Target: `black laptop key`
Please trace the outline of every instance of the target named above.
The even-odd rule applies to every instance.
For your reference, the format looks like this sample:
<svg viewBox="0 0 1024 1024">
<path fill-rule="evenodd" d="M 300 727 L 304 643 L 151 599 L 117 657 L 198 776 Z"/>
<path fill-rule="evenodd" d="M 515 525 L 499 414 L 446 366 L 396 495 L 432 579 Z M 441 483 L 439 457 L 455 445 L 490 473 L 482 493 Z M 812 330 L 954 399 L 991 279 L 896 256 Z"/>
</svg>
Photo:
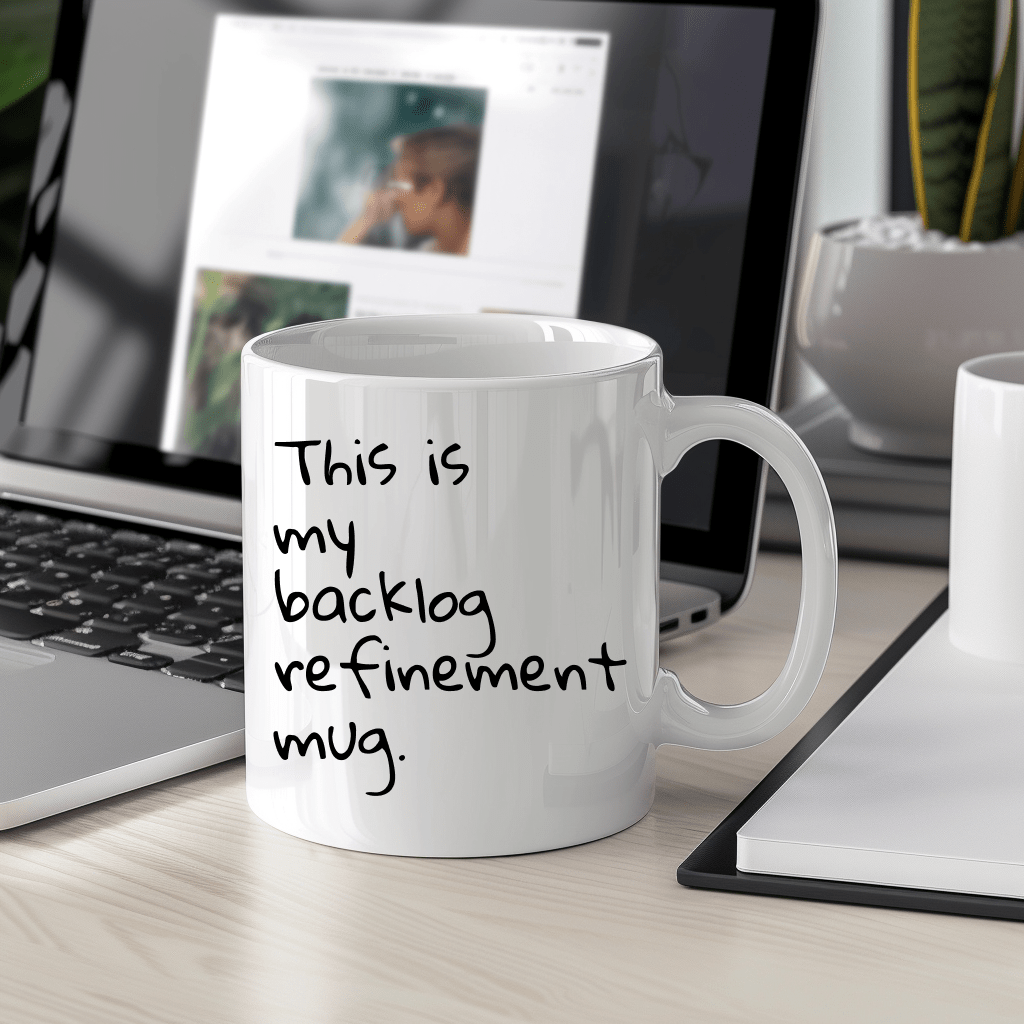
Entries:
<svg viewBox="0 0 1024 1024">
<path fill-rule="evenodd" d="M 215 592 L 209 594 L 200 602 L 200 606 L 210 609 L 216 609 L 233 623 L 242 621 L 243 609 L 238 601 L 230 599 L 222 600 L 219 594 Z"/>
<path fill-rule="evenodd" d="M 216 549 L 202 543 L 180 539 L 170 539 L 165 546 L 165 550 L 171 553 L 187 556 L 191 560 L 200 560 L 216 554 Z"/>
<path fill-rule="evenodd" d="M 78 563 L 71 563 L 60 565 L 56 565 L 51 557 L 40 562 L 40 569 L 50 573 L 61 573 L 68 581 L 75 581 L 71 585 L 89 582 L 91 571 Z"/>
<path fill-rule="evenodd" d="M 30 640 L 53 632 L 61 627 L 52 619 L 48 619 L 43 616 L 32 614 L 30 611 L 0 606 L 0 636 L 16 640 Z"/>
<path fill-rule="evenodd" d="M 219 586 L 215 591 L 211 591 L 209 596 L 211 600 L 215 599 L 219 602 L 226 605 L 235 605 L 240 611 L 243 606 L 243 600 L 242 585 L 239 583 Z"/>
<path fill-rule="evenodd" d="M 111 528 L 94 523 L 72 519 L 63 521 L 62 531 L 77 541 L 104 541 L 110 537 L 113 532 Z"/>
<path fill-rule="evenodd" d="M 174 566 L 166 564 L 160 560 L 159 556 L 155 556 L 148 552 L 134 553 L 119 556 L 117 560 L 117 566 L 146 567 L 153 569 L 160 575 Z"/>
<path fill-rule="evenodd" d="M 224 634 L 211 642 L 209 646 L 209 652 L 213 655 L 234 654 L 241 658 L 243 654 L 244 646 L 244 639 L 241 633 L 234 633 L 230 634 Z"/>
<path fill-rule="evenodd" d="M 0 525 L 0 545 L 7 547 L 14 546 L 20 538 L 31 537 L 48 532 L 28 524 L 13 522 L 8 522 Z"/>
<path fill-rule="evenodd" d="M 91 551 L 78 551 L 71 553 L 56 554 L 46 561 L 46 566 L 67 571 L 74 571 L 84 576 L 109 568 L 114 564 L 114 559 Z"/>
<path fill-rule="evenodd" d="M 197 657 L 176 662 L 162 670 L 166 674 L 202 682 L 212 682 L 228 674 L 235 666 L 230 667 L 209 662 Z"/>
<path fill-rule="evenodd" d="M 138 610 L 156 616 L 160 616 L 174 611 L 189 603 L 187 599 L 172 594 L 164 593 L 156 594 L 139 590 L 134 596 L 115 603 L 118 610 Z"/>
<path fill-rule="evenodd" d="M 24 522 L 5 522 L 0 525 L 0 543 L 5 547 L 11 547 L 24 537 L 37 537 L 41 534 L 48 535 L 53 530 L 42 529 Z"/>
<path fill-rule="evenodd" d="M 88 553 L 93 556 L 105 559 L 108 564 L 113 564 L 123 552 L 118 548 L 108 544 L 97 541 L 88 541 L 69 545 L 63 555 L 68 556 L 80 553 Z"/>
<path fill-rule="evenodd" d="M 40 558 L 36 555 L 20 552 L 15 549 L 5 550 L 0 558 L 0 571 L 7 572 L 12 572 L 20 570 L 24 572 L 32 570 L 40 566 Z"/>
<path fill-rule="evenodd" d="M 146 630 L 159 621 L 159 617 L 147 612 L 135 610 L 122 610 L 112 609 L 95 618 L 95 622 L 102 627 L 128 633 L 136 633 Z"/>
<path fill-rule="evenodd" d="M 21 586 L 13 587 L 0 591 L 0 607 L 27 611 L 42 604 L 53 596 L 47 593 L 36 591 L 23 585 Z"/>
<path fill-rule="evenodd" d="M 14 522 L 29 527 L 38 532 L 57 530 L 64 526 L 64 521 L 56 517 L 32 510 L 22 509 L 14 512 L 10 519 Z"/>
<path fill-rule="evenodd" d="M 64 552 L 68 545 L 68 538 L 62 535 L 49 533 L 51 534 L 33 534 L 21 537 L 16 541 L 15 548 L 20 551 L 42 557 L 52 556 Z"/>
<path fill-rule="evenodd" d="M 54 595 L 60 595 L 75 587 L 82 577 L 78 574 L 73 574 L 64 570 L 52 569 L 41 569 L 23 576 L 25 584 L 32 589 Z"/>
<path fill-rule="evenodd" d="M 16 546 L 22 546 L 32 541 L 48 543 L 62 550 L 74 542 L 69 535 L 58 529 L 54 530 L 33 531 L 22 534 L 18 541 Z"/>
<path fill-rule="evenodd" d="M 242 551 L 233 549 L 223 549 L 219 551 L 214 555 L 213 560 L 216 564 L 221 564 L 231 566 L 240 574 L 243 564 Z"/>
<path fill-rule="evenodd" d="M 238 692 L 244 693 L 244 671 L 240 670 L 214 681 L 216 685 L 222 686 L 222 688 Z"/>
<path fill-rule="evenodd" d="M 237 572 L 234 566 L 209 563 L 191 563 L 176 568 L 167 574 L 167 580 L 192 580 L 199 581 L 211 586 L 215 585 L 224 579 L 235 576 Z"/>
<path fill-rule="evenodd" d="M 47 560 L 62 552 L 58 549 L 55 549 L 45 544 L 39 544 L 34 541 L 16 550 L 31 557 L 37 558 L 38 563 Z"/>
<path fill-rule="evenodd" d="M 232 597 L 222 598 L 219 593 L 211 593 L 207 595 L 207 603 L 215 603 L 224 610 L 225 614 L 231 613 L 233 622 L 241 623 L 243 616 L 243 606 L 241 601 Z"/>
<path fill-rule="evenodd" d="M 72 590 L 68 591 L 66 596 L 70 598 L 77 598 L 96 607 L 106 608 L 111 606 L 117 601 L 128 598 L 134 593 L 134 589 L 127 585 L 106 580 L 90 581 L 84 585 L 78 585 Z"/>
<path fill-rule="evenodd" d="M 74 599 L 52 598 L 33 609 L 33 613 L 42 615 L 65 622 L 79 623 L 93 616 L 95 610 L 90 608 L 82 602 Z"/>
<path fill-rule="evenodd" d="M 79 623 L 94 613 L 79 600 L 70 600 L 24 586 L 0 592 L 0 607 L 25 611 L 65 622 Z"/>
<path fill-rule="evenodd" d="M 206 653 L 196 656 L 195 660 L 227 668 L 231 671 L 242 669 L 244 663 L 243 656 L 241 651 L 231 651 L 222 653 Z"/>
<path fill-rule="evenodd" d="M 110 543 L 121 548 L 126 552 L 131 551 L 143 551 L 161 547 L 165 539 L 156 535 L 125 529 L 114 531 L 110 538 Z"/>
<path fill-rule="evenodd" d="M 216 603 L 212 602 L 187 607 L 168 616 L 168 622 L 180 622 L 191 623 L 211 629 L 217 629 L 234 621 L 236 612 L 232 609 L 225 609 Z"/>
<path fill-rule="evenodd" d="M 174 622 L 166 622 L 146 629 L 146 635 L 154 640 L 180 646 L 191 646 L 200 647 L 212 640 L 217 635 L 217 631 L 194 623 Z"/>
<path fill-rule="evenodd" d="M 170 552 L 154 550 L 139 552 L 121 556 L 118 560 L 122 564 L 131 562 L 144 563 L 159 567 L 165 572 L 189 560 L 186 556 Z"/>
<path fill-rule="evenodd" d="M 108 654 L 108 660 L 113 663 L 138 668 L 150 670 L 162 668 L 173 663 L 173 659 L 164 655 L 132 649 L 126 649 Z"/>
<path fill-rule="evenodd" d="M 171 579 L 165 578 L 154 580 L 144 586 L 145 591 L 155 593 L 165 593 L 191 600 L 206 590 L 208 586 L 200 581 L 192 579 Z"/>
<path fill-rule="evenodd" d="M 115 565 L 97 572 L 96 577 L 102 579 L 137 587 L 163 574 L 162 567 L 150 563 L 133 560 L 126 563 Z"/>
<path fill-rule="evenodd" d="M 86 625 L 80 625 L 45 638 L 42 642 L 43 646 L 90 657 L 104 656 L 114 651 L 120 651 L 133 643 L 137 644 L 141 642 L 133 637 L 128 639 L 125 634 Z"/>
</svg>

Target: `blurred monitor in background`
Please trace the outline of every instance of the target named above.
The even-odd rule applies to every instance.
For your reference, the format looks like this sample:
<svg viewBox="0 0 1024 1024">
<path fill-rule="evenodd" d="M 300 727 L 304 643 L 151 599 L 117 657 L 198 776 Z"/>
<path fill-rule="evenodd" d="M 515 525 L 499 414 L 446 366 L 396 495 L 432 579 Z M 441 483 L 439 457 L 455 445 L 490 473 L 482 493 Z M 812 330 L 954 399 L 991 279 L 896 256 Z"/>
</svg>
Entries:
<svg viewBox="0 0 1024 1024">
<path fill-rule="evenodd" d="M 331 317 L 440 312 L 523 311 L 621 324 L 654 337 L 665 353 L 665 384 L 674 394 L 733 394 L 763 403 L 771 401 L 816 28 L 815 0 L 758 0 L 758 5 L 639 3 L 610 0 L 471 0 L 451 7 L 418 0 L 376 0 L 370 16 L 358 0 L 165 0 L 93 0 L 78 49 L 68 35 L 62 76 L 78 76 L 70 95 L 59 75 L 47 96 L 70 120 L 66 158 L 45 181 L 49 206 L 36 205 L 24 265 L 25 289 L 8 327 L 6 408 L 21 411 L 3 446 L 9 456 L 166 482 L 202 469 L 203 486 L 238 492 L 240 349 L 250 337 L 276 327 Z M 662 489 L 662 554 L 670 562 L 729 572 L 739 588 L 749 565 L 760 478 L 759 460 L 730 445 L 711 441 L 690 452 Z M 83 15 L 69 3 L 61 18 Z"/>
</svg>

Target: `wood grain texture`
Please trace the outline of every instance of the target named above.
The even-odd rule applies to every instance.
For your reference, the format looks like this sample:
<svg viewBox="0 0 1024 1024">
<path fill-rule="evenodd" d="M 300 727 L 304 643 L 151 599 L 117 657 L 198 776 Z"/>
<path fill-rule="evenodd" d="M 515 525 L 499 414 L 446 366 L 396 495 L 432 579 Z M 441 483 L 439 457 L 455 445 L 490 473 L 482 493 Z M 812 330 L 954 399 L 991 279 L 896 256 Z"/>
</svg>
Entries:
<svg viewBox="0 0 1024 1024">
<path fill-rule="evenodd" d="M 1024 1002 L 1024 929 L 1014 924 L 687 890 L 675 882 L 675 867 L 945 583 L 940 570 L 850 562 L 842 564 L 838 627 L 826 677 L 805 713 L 781 737 L 756 749 L 726 754 L 662 748 L 656 806 L 637 826 L 600 842 L 544 854 L 470 861 L 415 860 L 355 854 L 301 842 L 263 825 L 246 807 L 243 762 L 230 763 L 0 835 L 0 1018 L 6 1022 L 395 1022 L 814 1021 L 1019 1020 Z M 784 662 L 799 595 L 799 562 L 789 556 L 761 556 L 753 592 L 744 606 L 712 630 L 665 645 L 662 658 L 695 690 L 714 699 L 739 699 L 767 685 Z"/>
</svg>

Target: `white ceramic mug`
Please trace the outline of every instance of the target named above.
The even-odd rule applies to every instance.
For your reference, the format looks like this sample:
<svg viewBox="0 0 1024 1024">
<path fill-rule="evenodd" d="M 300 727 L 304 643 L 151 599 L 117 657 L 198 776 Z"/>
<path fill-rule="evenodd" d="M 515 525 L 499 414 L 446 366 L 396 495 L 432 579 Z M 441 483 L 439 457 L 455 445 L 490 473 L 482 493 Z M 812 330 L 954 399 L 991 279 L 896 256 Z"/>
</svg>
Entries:
<svg viewBox="0 0 1024 1024">
<path fill-rule="evenodd" d="M 755 744 L 776 734 L 796 717 L 817 685 L 830 645 L 836 601 L 836 549 L 831 509 L 819 472 L 796 434 L 760 405 L 725 397 L 673 399 L 662 388 L 661 351 L 652 340 L 628 330 L 575 320 L 492 314 L 351 319 L 290 328 L 252 340 L 242 354 L 247 790 L 250 807 L 269 824 L 309 840 L 356 850 L 429 857 L 512 854 L 577 844 L 613 833 L 641 819 L 654 801 L 655 749 L 661 742 L 727 750 Z M 739 441 L 770 461 L 789 488 L 798 514 L 804 561 L 799 617 L 790 657 L 776 683 L 754 700 L 726 708 L 696 699 L 658 664 L 659 484 L 691 446 L 718 437 Z"/>
<path fill-rule="evenodd" d="M 953 645 L 970 654 L 994 660 L 1024 664 L 1024 351 L 979 357 L 963 363 L 958 370 L 954 406 L 949 585 L 950 639 Z"/>
</svg>

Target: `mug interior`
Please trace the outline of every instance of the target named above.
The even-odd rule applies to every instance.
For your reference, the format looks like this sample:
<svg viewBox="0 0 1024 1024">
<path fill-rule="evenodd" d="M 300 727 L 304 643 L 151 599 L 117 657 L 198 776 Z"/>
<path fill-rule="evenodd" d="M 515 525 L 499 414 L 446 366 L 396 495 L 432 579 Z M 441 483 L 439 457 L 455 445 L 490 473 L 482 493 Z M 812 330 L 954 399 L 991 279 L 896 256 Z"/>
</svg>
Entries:
<svg viewBox="0 0 1024 1024">
<path fill-rule="evenodd" d="M 1010 352 L 983 356 L 970 360 L 963 364 L 963 369 L 974 376 L 1000 383 L 1024 386 L 1024 352 Z"/>
<path fill-rule="evenodd" d="M 579 320 L 511 314 L 469 314 L 457 315 L 356 318 L 293 326 L 263 336 L 251 342 L 251 352 L 269 360 L 322 371 L 371 376 L 442 378 L 503 378 L 572 375 L 607 371 L 627 366 L 656 353 L 659 347 L 648 337 L 626 329 Z"/>
</svg>

